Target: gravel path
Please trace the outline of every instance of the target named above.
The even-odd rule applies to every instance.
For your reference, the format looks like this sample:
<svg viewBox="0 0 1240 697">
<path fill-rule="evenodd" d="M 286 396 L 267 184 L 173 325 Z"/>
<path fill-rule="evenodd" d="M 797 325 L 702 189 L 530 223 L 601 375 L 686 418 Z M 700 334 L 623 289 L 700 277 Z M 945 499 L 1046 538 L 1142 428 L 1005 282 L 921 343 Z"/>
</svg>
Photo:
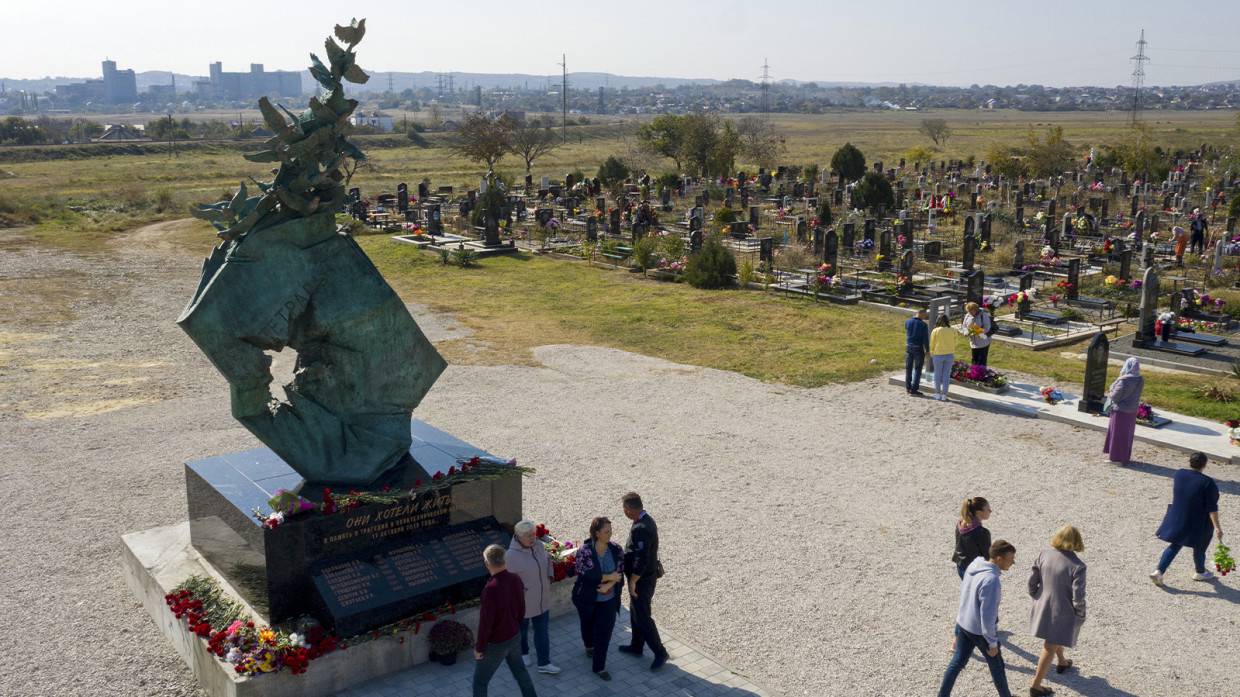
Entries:
<svg viewBox="0 0 1240 697">
<path fill-rule="evenodd" d="M 1050 680 L 1058 695 L 1219 695 L 1237 675 L 1235 647 L 1240 591 L 1231 576 L 1218 586 L 1191 582 L 1187 559 L 1176 560 L 1164 592 L 1145 579 L 1161 548 L 1151 535 L 1169 498 L 1170 476 L 1183 457 L 1138 443 L 1134 456 L 1148 464 L 1121 469 L 1102 463 L 1100 435 L 1061 425 L 910 398 L 879 380 L 809 390 L 761 383 L 739 376 L 596 347 L 552 346 L 535 350 L 542 367 L 450 367 L 416 415 L 482 447 L 539 468 L 526 487 L 526 512 L 560 532 L 580 537 L 593 514 L 620 519 L 618 496 L 636 488 L 659 523 L 667 574 L 656 598 L 656 617 L 679 637 L 766 686 L 789 695 L 932 695 L 948 657 L 959 582 L 950 563 L 952 521 L 962 496 L 984 494 L 996 510 L 988 527 L 1019 547 L 1001 613 L 1014 694 L 1025 693 L 1039 642 L 1026 633 L 1030 602 L 1023 589 L 1029 563 L 1054 529 L 1066 521 L 1082 527 L 1088 551 L 1090 616 L 1073 655 L 1081 671 Z M 87 291 L 74 304 L 78 319 L 32 331 L 23 321 L 0 321 L 1 485 L 7 520 L 0 539 L 0 695 L 196 695 L 192 677 L 120 580 L 119 535 L 184 519 L 182 460 L 254 446 L 256 441 L 228 416 L 225 383 L 172 323 L 195 284 L 199 262 L 150 247 L 89 259 L 50 252 L 0 254 L 0 279 L 61 267 L 86 277 Z M 1223 492 L 1224 526 L 1235 530 L 1240 498 L 1240 471 L 1211 466 Z M 974 660 L 958 682 L 957 695 L 992 695 L 984 665 Z M 436 341 L 466 334 L 449 320 L 436 318 Z M 50 359 L 75 362 L 57 372 L 45 366 Z"/>
</svg>

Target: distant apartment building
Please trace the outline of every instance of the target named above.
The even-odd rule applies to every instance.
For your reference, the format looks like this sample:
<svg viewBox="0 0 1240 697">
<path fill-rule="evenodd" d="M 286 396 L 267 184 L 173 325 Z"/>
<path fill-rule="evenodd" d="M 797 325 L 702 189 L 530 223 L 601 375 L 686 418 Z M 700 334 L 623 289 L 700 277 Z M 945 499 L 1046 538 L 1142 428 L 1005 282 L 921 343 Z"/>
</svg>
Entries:
<svg viewBox="0 0 1240 697">
<path fill-rule="evenodd" d="M 210 99 L 227 100 L 238 100 L 253 99 L 264 96 L 273 97 L 296 97 L 302 94 L 301 72 L 295 71 L 278 71 L 266 72 L 262 64 L 251 64 L 249 72 L 223 72 L 222 63 L 218 61 L 209 65 L 209 80 L 196 82 L 196 89 L 199 95 Z"/>
<path fill-rule="evenodd" d="M 73 102 L 134 103 L 138 98 L 136 76 L 132 69 L 118 70 L 116 61 L 106 60 L 102 62 L 102 78 L 58 86 L 54 90 L 58 97 Z"/>
</svg>

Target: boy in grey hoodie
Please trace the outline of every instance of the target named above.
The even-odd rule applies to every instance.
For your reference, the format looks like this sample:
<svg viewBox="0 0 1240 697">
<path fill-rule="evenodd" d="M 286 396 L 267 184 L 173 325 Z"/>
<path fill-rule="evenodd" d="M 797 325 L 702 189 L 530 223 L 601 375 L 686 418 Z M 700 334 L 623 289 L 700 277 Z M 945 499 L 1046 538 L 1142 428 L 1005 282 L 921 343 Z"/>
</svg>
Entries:
<svg viewBox="0 0 1240 697">
<path fill-rule="evenodd" d="M 960 602 L 955 631 L 955 651 L 940 685 L 939 697 L 948 697 L 959 674 L 970 659 L 975 648 L 981 651 L 989 667 L 994 684 L 1001 697 L 1011 697 L 997 635 L 997 617 L 1001 596 L 1000 571 L 1006 571 L 1014 564 L 1016 547 L 1003 540 L 997 540 L 991 545 L 989 561 L 980 557 L 975 559 L 966 570 L 961 586 Z"/>
</svg>

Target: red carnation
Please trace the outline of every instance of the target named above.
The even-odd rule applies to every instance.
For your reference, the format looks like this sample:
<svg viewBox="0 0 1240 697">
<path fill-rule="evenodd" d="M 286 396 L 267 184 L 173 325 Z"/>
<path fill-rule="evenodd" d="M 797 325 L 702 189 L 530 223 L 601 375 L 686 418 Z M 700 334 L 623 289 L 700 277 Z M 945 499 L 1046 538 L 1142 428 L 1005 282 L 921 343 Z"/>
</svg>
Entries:
<svg viewBox="0 0 1240 697">
<path fill-rule="evenodd" d="M 444 476 L 442 472 L 437 472 L 433 475 L 432 480 L 434 481 L 438 481 L 443 480 Z"/>
<path fill-rule="evenodd" d="M 455 466 L 451 466 L 448 471 L 448 476 L 453 476 L 457 474 L 457 469 Z"/>
</svg>

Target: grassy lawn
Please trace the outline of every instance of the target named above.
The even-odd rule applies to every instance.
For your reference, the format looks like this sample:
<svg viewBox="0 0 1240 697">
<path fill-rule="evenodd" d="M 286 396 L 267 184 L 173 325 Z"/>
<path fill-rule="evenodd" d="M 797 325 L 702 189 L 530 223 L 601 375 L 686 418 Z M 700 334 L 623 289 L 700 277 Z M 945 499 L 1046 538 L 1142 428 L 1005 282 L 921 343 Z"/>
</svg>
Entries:
<svg viewBox="0 0 1240 697">
<path fill-rule="evenodd" d="M 903 320 L 899 315 L 863 307 L 846 307 L 753 291 L 701 291 L 687 285 L 649 281 L 635 274 L 542 257 L 521 256 L 488 258 L 469 270 L 440 264 L 438 257 L 380 236 L 360 238 L 363 247 L 402 296 L 450 314 L 475 331 L 472 337 L 451 342 L 443 347 L 450 361 L 474 363 L 529 363 L 531 347 L 559 343 L 599 345 L 637 352 L 678 362 L 737 372 L 760 380 L 808 387 L 864 379 L 903 368 Z M 1234 379 L 1147 372 L 1146 400 L 1158 408 L 1219 420 L 1234 416 L 1235 407 L 1201 399 L 1193 391 L 1202 384 L 1233 383 Z M 991 350 L 991 364 L 1003 371 L 1017 371 L 1045 377 L 1048 382 L 1079 385 L 1083 377 L 1084 361 L 1061 354 L 1084 352 L 1084 343 L 1039 353 L 998 343 Z"/>
</svg>

